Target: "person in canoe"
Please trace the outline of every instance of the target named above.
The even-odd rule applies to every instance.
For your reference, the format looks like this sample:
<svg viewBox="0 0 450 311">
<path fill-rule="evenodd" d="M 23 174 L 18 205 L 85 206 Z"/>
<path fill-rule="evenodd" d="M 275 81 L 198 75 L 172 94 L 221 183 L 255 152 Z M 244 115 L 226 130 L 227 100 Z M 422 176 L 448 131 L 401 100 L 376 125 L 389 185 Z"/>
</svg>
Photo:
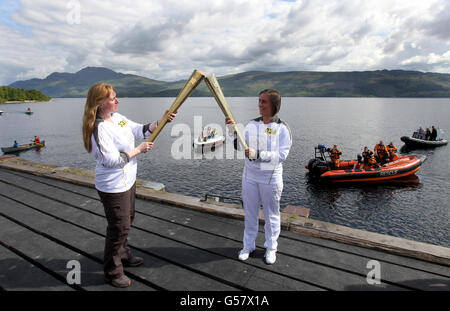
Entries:
<svg viewBox="0 0 450 311">
<path fill-rule="evenodd" d="M 342 150 L 335 145 L 334 145 L 332 149 L 327 149 L 327 150 L 330 154 L 331 159 L 334 169 L 339 169 L 340 154 L 341 156 L 342 154 Z"/>
<path fill-rule="evenodd" d="M 396 153 L 398 149 L 395 146 L 392 141 L 391 141 L 387 147 L 388 153 L 389 162 L 390 161 L 395 161 L 398 157 Z"/>
<path fill-rule="evenodd" d="M 153 148 L 153 142 L 142 141 L 136 148 L 134 140 L 143 140 L 147 138 L 156 130 L 158 123 L 164 120 L 170 122 L 175 118 L 176 113 L 169 114 L 167 109 L 160 120 L 146 124 L 140 124 L 132 121 L 117 112 L 119 101 L 116 97 L 115 87 L 105 83 L 95 83 L 88 92 L 84 110 L 82 130 L 84 146 L 97 162 L 95 170 L 95 185 L 104 208 L 107 223 L 104 254 L 104 273 L 105 281 L 117 287 L 127 287 L 131 285 L 131 281 L 124 273 L 124 266 L 136 267 L 143 263 L 143 258 L 133 256 L 128 245 L 128 237 L 135 214 L 135 201 L 137 166 L 136 156 L 149 151 Z"/>
<path fill-rule="evenodd" d="M 38 136 L 34 136 L 34 138 L 33 143 L 38 144 L 40 144 L 40 138 Z"/>
<path fill-rule="evenodd" d="M 380 141 L 374 148 L 374 153 L 376 161 L 382 165 L 386 163 L 388 159 L 388 150 L 386 146 L 384 144 L 382 140 L 380 140 Z"/>
<path fill-rule="evenodd" d="M 18 146 L 18 144 L 16 140 L 14 140 L 13 148 L 17 148 Z"/>
</svg>

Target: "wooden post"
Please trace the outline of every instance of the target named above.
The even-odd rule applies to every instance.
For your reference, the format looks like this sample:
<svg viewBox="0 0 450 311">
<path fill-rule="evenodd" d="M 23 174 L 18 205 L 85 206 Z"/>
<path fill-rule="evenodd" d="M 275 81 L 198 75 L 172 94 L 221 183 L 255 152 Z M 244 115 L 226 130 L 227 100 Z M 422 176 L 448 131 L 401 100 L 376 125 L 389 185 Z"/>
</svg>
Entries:
<svg viewBox="0 0 450 311">
<path fill-rule="evenodd" d="M 204 77 L 204 73 L 197 70 L 194 70 L 191 76 L 186 83 L 176 98 L 172 105 L 169 109 L 168 113 L 158 125 L 151 135 L 147 140 L 147 142 L 154 142 L 156 138 L 167 123 L 167 116 L 174 112 L 178 110 L 178 109 L 190 95 L 203 79 Z"/>
<path fill-rule="evenodd" d="M 205 81 L 207 85 L 214 97 L 225 116 L 230 118 L 231 120 L 235 121 L 235 120 L 227 103 L 225 97 L 217 80 L 214 74 L 211 74 L 205 78 Z M 235 130 L 237 134 L 237 136 L 242 145 L 246 148 L 248 147 L 241 133 L 237 127 L 238 126 L 235 126 Z"/>
</svg>

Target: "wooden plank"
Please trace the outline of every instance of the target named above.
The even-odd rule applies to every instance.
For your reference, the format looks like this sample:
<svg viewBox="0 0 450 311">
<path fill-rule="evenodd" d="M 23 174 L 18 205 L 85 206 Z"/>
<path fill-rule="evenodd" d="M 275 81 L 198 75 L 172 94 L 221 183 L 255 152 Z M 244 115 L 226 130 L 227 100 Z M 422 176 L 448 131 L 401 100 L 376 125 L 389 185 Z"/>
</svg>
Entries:
<svg viewBox="0 0 450 311">
<path fill-rule="evenodd" d="M 367 262 L 373 258 L 353 257 L 339 251 L 331 250 L 332 257 L 328 252 L 323 251 L 319 246 L 315 245 L 298 249 L 297 241 L 289 240 L 287 246 L 284 242 L 280 248 L 280 253 L 282 253 L 324 264 L 331 265 L 363 275 L 368 272 L 366 266 Z M 442 288 L 442 284 L 445 284 L 446 279 L 439 276 L 435 276 L 426 274 L 422 271 L 416 271 L 387 263 L 381 262 L 384 274 L 389 276 L 388 282 L 403 284 L 409 287 L 421 289 L 429 289 Z M 195 228 L 199 227 L 198 216 L 191 219 L 198 222 L 192 224 Z M 233 259 L 236 254 L 225 254 Z M 330 262 L 329 258 L 333 258 L 334 262 Z M 228 230 L 232 232 L 239 232 L 236 230 Z M 260 236 L 260 246 L 263 242 Z M 138 204 L 143 201 L 138 200 Z M 216 225 L 211 227 L 218 228 Z M 97 201 L 99 209 L 100 204 Z M 209 226 L 207 224 L 202 226 Z M 68 196 L 66 194 L 62 196 Z M 76 202 L 71 202 L 75 204 Z M 201 215 L 201 213 L 196 213 Z"/>
<path fill-rule="evenodd" d="M 0 205 L 4 205 L 2 212 L 34 228 L 39 231 L 52 236 L 56 239 L 69 243 L 75 248 L 101 261 L 103 256 L 104 238 L 101 234 L 96 234 L 92 232 L 70 224 L 64 220 L 59 220 L 16 202 L 0 196 Z M 161 287 L 171 290 L 207 290 L 213 288 L 220 290 L 233 290 L 233 288 L 200 275 L 194 272 L 172 265 L 168 262 L 152 256 L 145 252 L 140 252 L 135 250 L 133 253 L 144 258 L 145 262 L 143 266 L 134 268 L 126 268 L 125 270 L 130 277 L 134 275 L 153 283 Z M 101 222 L 92 222 L 93 215 L 86 213 L 82 215 L 76 211 L 72 211 L 74 219 L 79 222 L 80 226 L 87 223 L 95 223 L 98 230 L 105 231 L 106 224 L 103 219 L 97 217 Z M 60 204 L 55 204 L 50 201 L 41 200 L 37 197 L 33 197 L 36 209 L 42 204 L 51 209 L 56 209 L 60 211 L 69 210 Z M 131 284 L 137 290 L 152 290 L 136 281 Z M 24 194 L 18 192 L 14 192 L 15 197 L 19 197 Z M 187 279 L 191 281 L 188 283 L 178 282 Z M 103 266 L 98 271 L 103 272 Z"/>
<path fill-rule="evenodd" d="M 346 244 L 330 240 L 320 239 L 315 237 L 305 236 L 297 233 L 282 231 L 280 238 L 280 249 L 285 244 L 289 245 L 288 249 L 295 253 L 305 254 L 301 248 L 296 249 L 297 244 L 302 244 L 313 245 L 313 247 L 324 247 L 344 252 L 348 254 L 354 254 L 369 259 L 379 260 L 379 261 L 406 267 L 443 276 L 450 277 L 450 270 L 448 267 L 411 258 L 391 254 L 379 251 Z M 165 204 L 152 203 L 153 208 L 149 209 L 147 204 L 137 200 L 137 211 L 153 216 L 166 219 L 175 222 L 184 223 L 186 218 L 192 219 L 191 223 L 191 227 L 201 229 L 207 228 L 211 233 L 218 234 L 240 241 L 242 233 L 242 222 L 238 220 L 215 216 L 177 207 L 169 206 Z M 16 173 L 26 178 L 33 179 L 42 182 L 49 183 L 58 187 L 64 187 L 71 191 L 74 191 L 98 200 L 96 190 L 51 179 L 42 177 L 33 176 L 23 173 Z M 226 223 L 234 227 L 226 232 L 220 232 L 218 224 Z M 263 241 L 259 239 L 259 246 L 263 245 Z M 264 232 L 261 227 L 260 232 Z"/>
<path fill-rule="evenodd" d="M 311 236 L 303 235 L 299 233 L 295 232 L 284 231 L 282 234 L 283 239 L 291 240 L 327 248 L 365 257 L 380 261 L 389 263 L 435 274 L 447 277 L 450 277 L 450 271 L 449 267 L 442 265 L 409 257 L 402 256 L 354 245 L 338 242 L 333 240 L 323 239 Z"/>
<path fill-rule="evenodd" d="M 363 277 L 368 273 L 366 265 L 373 258 L 366 258 L 358 256 L 354 256 L 334 250 L 327 250 L 314 245 L 303 245 L 299 248 L 299 242 L 295 243 L 291 240 L 280 246 L 280 250 L 279 254 L 285 254 L 294 256 L 298 259 L 310 261 L 324 265 L 336 267 L 342 270 L 356 273 Z M 442 277 L 431 276 L 424 272 L 397 266 L 382 262 L 383 272 L 390 278 L 385 281 L 400 284 L 408 284 L 404 286 L 420 289 L 433 289 L 434 284 L 446 284 Z M 236 253 L 240 246 L 235 240 L 233 253 L 218 253 L 231 258 L 235 258 Z M 52 190 L 52 194 L 61 197 L 68 197 L 66 193 L 58 193 L 61 189 Z M 153 219 L 150 228 L 154 229 L 158 227 L 158 222 Z M 198 237 L 200 243 L 196 246 L 201 248 L 205 237 Z M 189 231 L 180 235 L 181 237 L 194 235 Z M 100 202 L 94 202 L 98 212 L 101 207 Z M 171 229 L 169 223 L 169 234 L 174 234 L 176 229 Z M 70 202 L 79 206 L 85 203 L 75 201 Z M 197 222 L 194 226 L 198 228 L 198 217 L 191 218 Z M 236 232 L 236 230 L 225 230 L 218 228 L 222 231 L 229 232 Z M 263 244 L 262 235 L 259 239 L 259 245 Z M 138 200 L 137 205 L 145 202 Z M 211 241 L 212 246 L 217 241 Z M 71 200 L 77 196 L 70 196 Z M 149 224 L 149 220 L 145 220 L 146 224 Z M 157 232 L 160 234 L 166 234 L 163 232 Z M 217 240 L 217 236 L 212 239 Z M 439 279 L 444 282 L 439 283 Z M 222 244 L 228 242 L 225 240 Z M 40 187 L 40 191 L 44 191 Z M 436 281 L 429 282 L 434 279 Z M 138 216 L 137 220 L 141 219 Z M 36 185 L 39 187 L 43 185 Z M 183 241 L 187 243 L 190 241 Z"/>
<path fill-rule="evenodd" d="M 367 263 L 375 258 L 365 256 L 350 254 L 337 249 L 326 248 L 322 246 L 300 242 L 290 239 L 279 238 L 279 254 L 286 255 L 302 260 L 325 265 L 366 276 L 368 272 Z M 181 237 L 189 237 L 189 241 L 201 229 L 205 231 L 214 228 L 214 232 L 208 232 L 206 237 L 202 236 L 206 232 L 202 232 L 196 240 L 199 241 L 198 248 L 210 237 L 212 246 L 214 243 L 225 244 L 229 240 L 233 240 L 236 248 L 241 248 L 241 237 L 243 230 L 242 224 L 233 228 L 221 226 L 216 223 L 213 227 L 211 224 L 212 220 L 199 217 L 195 215 L 189 215 L 189 217 L 179 218 L 178 223 L 172 216 L 169 223 L 162 226 L 159 233 L 163 234 L 166 232 L 175 235 L 177 230 L 182 231 L 177 235 Z M 445 284 L 449 279 L 440 275 L 433 274 L 407 267 L 380 260 L 381 266 L 386 280 L 392 283 L 403 284 L 409 287 L 425 290 L 434 290 L 435 284 Z M 143 218 L 140 216 L 135 225 L 145 228 L 148 227 L 155 231 L 162 220 L 147 219 L 139 220 Z M 257 246 L 262 250 L 264 243 L 264 236 L 262 231 L 257 238 Z M 137 210 L 144 209 L 143 202 L 138 200 Z M 149 209 L 146 210 L 156 211 L 156 208 Z M 236 254 L 225 254 L 232 257 Z M 168 209 L 157 209 L 166 211 Z M 182 224 L 181 228 L 178 224 Z"/>
<path fill-rule="evenodd" d="M 27 256 L 38 262 L 46 268 L 60 276 L 62 280 L 66 279 L 69 270 L 66 266 L 69 261 L 76 260 L 80 263 L 81 269 L 81 284 L 79 284 L 84 290 L 95 291 L 114 290 L 117 289 L 105 283 L 103 275 L 103 265 L 84 256 L 24 227 L 22 227 L 16 223 L 1 216 L 0 223 L 1 228 L 7 228 L 7 232 L 2 236 L 2 240 Z M 153 290 L 142 284 L 134 282 L 133 286 L 126 290 Z M 51 228 L 52 222 L 44 223 Z M 0 203 L 5 203 L 5 201 L 0 198 Z"/>
<path fill-rule="evenodd" d="M 202 232 L 191 230 L 181 226 L 171 228 L 172 232 L 182 231 L 182 234 L 178 234 L 177 239 L 180 241 L 186 237 L 190 237 L 190 240 L 183 240 L 184 245 L 174 241 L 165 241 L 152 237 L 150 245 L 148 239 L 142 239 L 142 233 L 137 234 L 133 229 L 130 233 L 130 240 L 140 240 L 140 248 L 152 247 L 153 251 L 157 250 L 157 254 L 165 254 L 165 258 L 182 257 L 186 265 L 200 268 L 198 261 L 202 263 L 201 268 L 210 269 L 210 261 L 223 259 L 223 257 L 235 259 L 241 244 L 235 241 L 218 237 Z M 307 284 L 315 284 L 319 287 L 340 290 L 344 290 L 347 283 L 358 285 L 365 290 L 367 284 L 365 276 L 357 275 L 331 267 L 279 254 L 279 260 L 282 264 L 275 265 L 271 270 L 290 279 L 294 279 Z M 234 282 L 243 280 L 235 273 L 239 267 L 231 260 L 228 265 L 220 265 L 220 269 L 216 269 L 215 273 L 221 278 L 227 277 L 231 277 Z M 136 228 L 145 228 L 146 232 L 152 234 L 156 233 L 162 236 L 170 236 L 171 232 L 155 232 L 155 228 L 161 227 L 161 223 L 150 218 L 145 219 L 143 224 L 139 223 L 141 217 L 135 219 Z M 382 284 L 372 288 L 377 290 L 384 289 L 402 289 L 393 285 Z M 265 268 L 265 264 L 264 264 L 261 259 L 247 262 L 257 268 Z M 34 198 L 27 198 L 29 204 L 41 200 L 38 196 Z M 19 189 L 9 189 L 8 193 L 16 193 L 16 195 L 23 196 L 17 193 L 17 190 L 24 191 Z M 174 244 L 173 248 L 167 248 L 166 244 Z M 291 267 L 301 267 L 300 271 Z M 89 222 L 89 218 L 82 223 Z M 42 205 L 49 206 L 50 204 L 46 203 Z M 223 246 L 217 249 L 216 245 Z M 167 223 L 162 226 L 167 228 Z M 192 246 L 196 247 L 192 251 Z M 209 263 L 205 266 L 204 262 Z M 61 211 L 56 209 L 55 212 Z"/>
<path fill-rule="evenodd" d="M 360 286 L 365 289 L 367 284 L 366 277 L 368 270 L 364 270 L 360 275 L 351 272 L 359 267 L 350 266 L 348 271 L 337 268 L 336 262 L 328 257 L 323 258 L 323 262 L 315 262 L 297 257 L 289 256 L 281 248 L 277 255 L 277 264 L 269 267 L 263 262 L 264 249 L 260 246 L 254 257 L 250 258 L 247 263 L 260 268 L 291 278 L 307 282 L 307 283 L 335 290 L 345 290 L 346 284 L 362 285 Z M 242 246 L 241 242 L 214 235 L 176 224 L 170 223 L 161 223 L 161 221 L 153 219 L 149 217 L 138 217 L 135 221 L 136 227 L 142 228 L 163 235 L 168 235 L 180 241 L 205 250 L 230 258 L 236 258 L 239 250 Z M 382 284 L 375 289 L 400 289 L 394 285 Z M 363 261 L 364 269 L 368 261 Z M 227 230 L 227 227 L 222 226 L 222 230 Z M 322 250 L 326 255 L 327 251 L 323 249 Z M 324 264 L 327 260 L 329 264 Z"/>
<path fill-rule="evenodd" d="M 4 217 L 0 217 L 0 226 L 7 230 L 2 236 L 2 241 L 16 249 L 30 258 L 40 263 L 47 269 L 54 272 L 64 280 L 69 272 L 65 265 L 71 260 L 76 260 L 80 262 L 82 267 L 81 274 L 82 286 L 89 290 L 104 290 L 108 288 L 103 281 L 102 265 L 98 264 L 74 252 L 23 227 Z M 0 199 L 0 202 L 6 203 Z"/>
<path fill-rule="evenodd" d="M 293 234 L 287 237 L 282 236 L 288 232 L 283 232 L 279 239 L 279 252 L 285 254 L 298 257 L 318 263 L 331 264 L 336 267 L 362 274 L 367 273 L 366 265 L 369 260 L 378 260 L 388 273 L 389 277 L 388 281 L 400 281 L 407 277 L 416 277 L 419 279 L 430 279 L 436 277 L 449 277 L 450 272 L 448 267 L 438 265 L 426 262 L 420 262 L 416 260 L 399 256 L 386 254 L 378 251 L 362 249 L 360 250 L 355 246 L 350 246 L 332 241 L 328 244 L 317 243 L 318 239 L 314 238 L 305 241 L 304 237 Z M 149 215 L 160 218 L 167 219 L 171 222 L 199 230 L 208 230 L 212 234 L 216 234 L 240 242 L 242 237 L 243 227 L 242 222 L 238 222 L 226 231 L 221 230 L 220 223 L 211 217 L 201 217 L 201 214 L 190 211 L 184 212 L 173 211 L 174 208 L 165 207 L 145 208 L 145 205 L 140 206 L 140 200 L 137 204 L 137 211 L 143 211 Z M 264 240 L 263 229 L 261 228 L 257 241 L 257 246 L 263 248 Z M 430 272 L 423 274 L 411 270 L 418 270 L 422 272 Z"/>
<path fill-rule="evenodd" d="M 0 287 L 5 290 L 10 291 L 73 291 L 74 289 L 65 284 L 18 255 L 0 244 Z M 6 228 L 2 227 L 2 231 Z"/>
<path fill-rule="evenodd" d="M 280 239 L 279 253 L 314 262 L 328 265 L 363 275 L 368 274 L 367 264 L 374 257 L 358 256 L 336 249 L 325 248 L 319 245 L 304 243 L 290 239 Z M 404 283 L 411 287 L 424 290 L 433 290 L 435 283 L 445 283 L 448 279 L 439 275 L 435 275 L 422 271 L 416 271 L 416 269 L 405 267 L 380 260 L 384 274 L 388 276 L 387 281 L 402 284 Z M 212 217 L 198 217 L 201 213 L 190 212 L 177 220 L 177 216 L 172 214 L 169 218 L 171 223 L 165 226 L 170 234 L 175 234 L 175 230 L 170 227 L 176 223 L 192 229 L 214 229 L 216 235 L 220 235 L 227 234 L 227 238 L 231 239 L 238 243 L 236 247 L 240 248 L 240 237 L 243 229 L 242 222 L 233 229 L 223 230 L 223 226 L 217 224 L 211 225 Z M 137 200 L 137 210 L 144 210 L 153 212 L 160 211 L 168 211 L 168 208 L 155 209 L 157 208 L 145 209 L 145 202 Z M 263 234 L 260 234 L 258 240 L 258 245 L 262 250 L 264 241 Z M 157 228 L 147 219 L 143 221 L 151 228 Z M 183 237 L 187 236 L 191 237 L 193 233 L 187 232 L 179 235 Z M 233 258 L 234 254 L 227 254 Z M 435 280 L 434 283 L 429 280 Z"/>
<path fill-rule="evenodd" d="M 356 229 L 316 220 L 305 220 L 301 218 L 290 218 L 282 216 L 282 225 L 290 231 L 296 232 L 308 236 L 313 236 L 323 239 L 334 240 L 338 242 L 379 250 L 385 253 L 393 253 L 402 256 L 412 257 L 420 260 L 437 263 L 441 265 L 450 266 L 450 249 L 442 246 L 438 246 L 425 243 L 408 240 L 401 238 Z M 222 206 L 200 202 L 195 198 L 177 194 L 157 192 L 152 191 L 138 186 L 137 197 L 142 197 L 152 201 L 156 201 L 218 215 L 241 219 L 243 218 L 243 211 L 238 209 L 232 209 Z M 25 165 L 20 164 L 21 160 L 9 163 L 4 162 L 0 164 L 3 167 L 14 170 L 20 170 L 40 175 L 56 172 L 52 177 L 71 182 L 81 184 L 93 185 L 92 176 L 86 184 L 86 180 L 75 174 L 70 173 L 58 174 L 56 170 L 48 169 L 40 169 L 36 170 L 35 166 L 42 167 L 39 163 L 30 161 L 23 161 Z"/>
<path fill-rule="evenodd" d="M 285 213 L 287 213 L 297 215 L 302 217 L 309 218 L 310 214 L 310 209 L 304 207 L 291 205 L 287 205 L 282 211 Z"/>
<path fill-rule="evenodd" d="M 298 288 L 309 289 L 319 289 L 306 284 L 302 284 L 296 281 L 289 279 L 285 279 L 284 281 L 280 281 L 280 284 L 284 284 L 285 288 L 298 289 Z M 42 184 L 32 185 L 27 181 L 23 181 L 26 185 L 27 188 L 33 188 L 34 190 L 38 190 L 39 193 L 44 191 Z M 37 197 L 26 198 L 28 204 L 29 203 L 35 202 L 41 200 Z M 22 195 L 13 188 L 8 190 L 8 192 L 21 197 L 24 195 Z M 102 208 L 100 203 L 98 201 L 94 208 L 97 212 L 101 213 Z M 237 248 L 232 250 L 233 255 L 232 258 L 235 258 L 238 250 Z M 195 250 L 193 252 L 191 249 L 190 253 L 192 257 L 198 257 Z M 273 283 L 274 282 L 270 282 L 266 285 L 266 289 L 270 289 Z M 59 212 L 59 216 L 63 215 L 60 208 L 55 208 L 55 210 Z M 62 194 L 57 195 L 61 198 L 62 197 L 68 197 L 67 194 L 68 193 Z M 163 253 L 168 251 L 164 248 L 160 250 L 159 249 L 158 253 L 162 252 Z M 251 284 L 255 284 L 259 286 L 264 283 L 260 282 L 254 282 Z M 196 261 L 192 258 L 188 260 L 188 263 L 192 263 Z M 85 225 L 90 223 L 90 219 L 88 219 L 84 222 L 84 226 Z M 84 204 L 84 202 L 79 202 L 81 204 L 76 204 L 77 202 L 72 202 L 73 204 L 80 205 Z M 168 256 L 176 255 L 176 253 L 167 253 Z M 130 235 L 130 241 L 133 236 L 133 240 L 137 239 L 131 234 Z M 47 206 L 51 206 L 51 203 L 41 204 Z M 281 277 L 275 275 L 273 278 L 276 279 Z M 51 192 L 54 196 L 56 194 L 55 190 Z M 295 286 L 289 287 L 290 282 Z M 176 252 L 178 250 L 171 250 L 172 252 Z M 65 214 L 64 217 L 68 217 L 70 216 Z M 34 186 L 38 187 L 38 189 L 34 189 Z M 72 211 L 70 214 L 73 215 Z M 186 254 L 183 255 L 185 258 Z"/>
<path fill-rule="evenodd" d="M 130 233 L 130 241 L 129 245 L 146 253 L 153 255 L 173 263 L 181 265 L 198 273 L 226 284 L 235 284 L 235 286 L 241 287 L 246 283 L 253 273 L 256 267 L 252 267 L 244 263 L 215 254 L 215 253 L 190 246 L 185 243 L 181 243 L 143 230 L 138 231 L 137 228 L 133 228 Z M 68 208 L 61 204 L 14 187 L 0 183 L 0 189 L 14 197 L 19 198 L 35 208 L 45 211 L 59 217 L 63 216 L 66 221 L 70 219 L 89 230 L 93 230 L 98 232 L 102 229 L 100 217 L 74 208 Z M 296 284 L 294 288 L 298 288 L 302 282 L 288 279 L 286 279 L 285 284 L 292 282 Z M 268 281 L 266 284 L 266 290 L 273 290 L 273 283 Z M 305 283 L 303 289 L 318 289 L 318 288 Z M 205 282 L 198 284 L 193 284 L 195 279 L 191 278 L 189 286 L 199 286 Z M 17 208 L 13 209 L 8 209 L 8 213 L 17 214 Z M 219 289 L 218 286 L 209 286 L 208 289 Z M 39 220 L 35 219 L 32 224 L 39 225 Z M 60 234 L 60 230 L 54 230 L 54 235 Z M 21 217 L 30 217 L 28 214 Z M 70 210 L 69 214 L 64 210 Z M 39 230 L 45 230 L 45 227 Z"/>
</svg>

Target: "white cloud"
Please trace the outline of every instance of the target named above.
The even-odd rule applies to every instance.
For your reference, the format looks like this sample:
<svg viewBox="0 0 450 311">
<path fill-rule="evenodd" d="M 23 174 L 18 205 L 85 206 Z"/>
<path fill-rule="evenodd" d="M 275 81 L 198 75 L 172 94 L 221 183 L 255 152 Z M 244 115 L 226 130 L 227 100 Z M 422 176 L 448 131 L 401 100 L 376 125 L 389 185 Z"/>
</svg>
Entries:
<svg viewBox="0 0 450 311">
<path fill-rule="evenodd" d="M 156 79 L 166 80 L 185 79 L 195 68 L 221 75 L 248 70 L 265 70 L 276 71 L 299 70 L 343 71 L 347 70 L 404 69 L 450 72 L 448 57 L 449 41 L 450 6 L 446 0 L 401 0 L 397 1 L 335 0 L 331 1 L 307 0 L 292 2 L 269 0 L 232 0 L 200 1 L 162 0 L 125 2 L 117 0 L 92 1 L 82 0 L 53 1 L 49 0 L 18 0 L 11 6 L 13 0 L 9 0 L 4 4 L 0 4 L 0 64 L 3 70 L 0 74 L 0 84 L 7 84 L 19 79 L 42 78 L 55 71 L 75 72 L 86 66 L 104 66 L 120 72 L 133 73 Z M 69 3 L 80 5 L 80 24 L 68 23 L 68 17 L 75 7 Z M 15 10 L 3 9 L 8 5 Z"/>
<path fill-rule="evenodd" d="M 450 65 L 450 50 L 440 55 L 433 53 L 427 54 L 429 55 L 419 56 L 415 56 L 405 60 L 400 64 L 405 65 L 420 64 L 435 65 L 439 65 L 441 66 Z"/>
</svg>

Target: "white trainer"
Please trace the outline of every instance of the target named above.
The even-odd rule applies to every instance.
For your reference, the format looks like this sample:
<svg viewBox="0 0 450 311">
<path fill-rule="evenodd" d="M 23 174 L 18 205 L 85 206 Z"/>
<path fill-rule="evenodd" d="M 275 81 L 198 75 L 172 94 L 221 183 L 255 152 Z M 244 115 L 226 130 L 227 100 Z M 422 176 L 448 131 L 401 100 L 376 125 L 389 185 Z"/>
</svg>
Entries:
<svg viewBox="0 0 450 311">
<path fill-rule="evenodd" d="M 265 261 L 266 263 L 271 265 L 275 263 L 276 261 L 276 250 L 266 249 L 265 257 Z"/>
<path fill-rule="evenodd" d="M 243 249 L 239 252 L 238 259 L 242 261 L 244 261 L 248 259 L 250 255 L 250 253 L 253 251 L 248 250 L 244 248 L 245 249 Z"/>
</svg>

